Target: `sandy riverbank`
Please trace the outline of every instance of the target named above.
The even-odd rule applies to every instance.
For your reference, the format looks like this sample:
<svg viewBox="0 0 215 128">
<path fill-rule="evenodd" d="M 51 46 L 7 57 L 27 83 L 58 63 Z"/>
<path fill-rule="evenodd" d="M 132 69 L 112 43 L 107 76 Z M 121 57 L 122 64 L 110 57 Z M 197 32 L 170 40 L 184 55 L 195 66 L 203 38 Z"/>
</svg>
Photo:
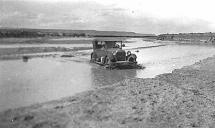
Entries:
<svg viewBox="0 0 215 128">
<path fill-rule="evenodd" d="M 113 127 L 136 127 L 165 128 L 169 127 L 173 128 L 176 127 L 180 128 L 185 127 L 194 127 L 211 128 L 215 127 L 215 97 L 214 93 L 215 89 L 215 57 L 211 57 L 190 66 L 175 70 L 171 73 L 160 75 L 152 79 L 129 79 L 107 87 L 81 93 L 75 96 L 45 103 L 17 109 L 5 111 L 0 114 L 0 128 L 49 128 L 47 127 L 55 128 L 64 128 L 79 127 L 84 128 L 91 127 L 95 128 L 100 127 L 108 128 Z"/>
</svg>

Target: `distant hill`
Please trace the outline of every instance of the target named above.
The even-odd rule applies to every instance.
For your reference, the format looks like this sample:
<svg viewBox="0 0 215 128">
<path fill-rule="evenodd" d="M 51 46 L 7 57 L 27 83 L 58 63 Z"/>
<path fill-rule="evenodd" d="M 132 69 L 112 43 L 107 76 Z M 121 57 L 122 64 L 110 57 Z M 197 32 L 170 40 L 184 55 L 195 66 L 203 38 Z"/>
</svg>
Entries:
<svg viewBox="0 0 215 128">
<path fill-rule="evenodd" d="M 66 36 L 79 37 L 79 36 L 84 37 L 156 37 L 156 35 L 154 34 L 143 34 L 132 32 L 114 31 L 106 31 L 88 30 L 73 30 L 55 29 L 33 29 L 21 28 L 17 29 L 11 28 L 0 28 L 0 37 L 36 37 L 53 36 L 62 36 L 62 37 Z"/>
</svg>

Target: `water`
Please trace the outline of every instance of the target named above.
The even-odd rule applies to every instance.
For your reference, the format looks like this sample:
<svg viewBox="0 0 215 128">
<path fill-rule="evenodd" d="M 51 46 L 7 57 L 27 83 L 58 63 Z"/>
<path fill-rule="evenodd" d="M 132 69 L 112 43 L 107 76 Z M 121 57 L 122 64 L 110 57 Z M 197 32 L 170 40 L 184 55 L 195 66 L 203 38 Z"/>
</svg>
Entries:
<svg viewBox="0 0 215 128">
<path fill-rule="evenodd" d="M 153 48 L 140 50 L 138 51 L 140 52 L 136 53 L 138 57 L 137 61 L 142 64 L 146 67 L 143 72 L 141 69 L 137 71 L 137 77 L 144 78 L 152 78 L 159 74 L 166 73 L 171 73 L 174 69 L 178 69 L 183 67 L 184 66 L 191 65 L 198 61 L 206 58 L 215 55 L 215 47 L 209 46 L 186 45 L 185 45 L 169 45 L 165 46 Z"/>
<path fill-rule="evenodd" d="M 159 74 L 163 73 L 167 73 L 177 68 L 180 68 L 187 65 L 190 65 L 202 59 L 206 58 L 215 54 L 215 47 L 188 45 L 168 45 L 161 47 L 138 49 L 140 51 L 136 53 L 138 57 L 137 61 L 146 67 L 145 69 L 141 69 L 135 70 L 136 69 L 126 70 L 106 70 L 99 66 L 98 65 L 89 63 L 89 55 L 73 58 L 37 58 L 28 60 L 28 62 L 24 62 L 21 60 L 14 60 L 0 61 L 0 112 L 9 108 L 13 108 L 30 105 L 36 103 L 43 102 L 51 100 L 58 99 L 62 97 L 71 96 L 77 93 L 82 92 L 87 90 L 109 85 L 128 78 L 151 78 Z M 128 50 L 130 44 L 126 44 Z M 148 42 L 145 46 L 149 46 L 148 44 L 152 42 Z M 137 49 L 130 51 L 135 52 Z M 145 42 L 141 42 L 140 46 L 141 44 Z"/>
<path fill-rule="evenodd" d="M 57 41 L 61 41 L 70 40 L 68 41 L 73 40 L 93 40 L 94 38 L 78 37 L 77 38 L 75 37 L 64 37 L 66 38 L 61 38 L 49 39 L 52 40 Z"/>
<path fill-rule="evenodd" d="M 39 47 L 63 47 L 67 48 L 80 47 L 92 47 L 92 44 L 52 44 L 44 43 L 42 44 L 23 44 L 25 45 L 21 44 L 9 44 L 11 45 L 4 44 L 0 44 L 0 48 L 21 48 L 36 47 L 34 48 Z"/>
</svg>

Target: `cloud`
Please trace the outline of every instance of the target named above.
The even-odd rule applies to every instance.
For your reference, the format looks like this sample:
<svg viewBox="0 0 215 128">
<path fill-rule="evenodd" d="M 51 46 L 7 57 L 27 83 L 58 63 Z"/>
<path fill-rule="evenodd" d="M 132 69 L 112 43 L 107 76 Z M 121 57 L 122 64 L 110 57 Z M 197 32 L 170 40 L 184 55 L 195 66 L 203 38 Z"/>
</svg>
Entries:
<svg viewBox="0 0 215 128">
<path fill-rule="evenodd" d="M 122 8 L 113 4 L 109 5 L 104 5 L 100 3 L 90 1 L 74 2 L 70 2 L 66 1 L 60 2 L 24 1 L 19 0 L 7 1 L 0 1 L 0 26 L 5 27 L 14 27 L 37 28 L 49 28 L 72 29 L 85 29 L 102 30 L 131 31 L 143 33 L 167 33 L 190 32 L 200 32 L 213 31 L 214 29 L 213 25 L 210 22 L 199 19 L 190 19 L 183 17 L 179 17 L 163 18 L 154 16 L 149 13 L 141 13 L 136 10 Z"/>
</svg>

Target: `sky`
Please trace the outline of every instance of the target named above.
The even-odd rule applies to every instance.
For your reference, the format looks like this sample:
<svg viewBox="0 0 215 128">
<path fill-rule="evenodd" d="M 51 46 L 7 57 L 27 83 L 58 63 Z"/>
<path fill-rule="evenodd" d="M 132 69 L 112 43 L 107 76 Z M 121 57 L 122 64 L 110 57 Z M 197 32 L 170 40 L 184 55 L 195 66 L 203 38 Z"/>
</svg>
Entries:
<svg viewBox="0 0 215 128">
<path fill-rule="evenodd" d="M 215 16 L 213 13 L 215 10 L 213 0 L 0 0 L 0 27 L 3 28 L 7 27 L 12 28 L 25 28 L 60 29 L 87 30 L 96 30 L 119 31 L 130 31 L 140 33 L 155 33 L 153 34 L 169 33 L 202 32 L 215 32 Z"/>
</svg>

